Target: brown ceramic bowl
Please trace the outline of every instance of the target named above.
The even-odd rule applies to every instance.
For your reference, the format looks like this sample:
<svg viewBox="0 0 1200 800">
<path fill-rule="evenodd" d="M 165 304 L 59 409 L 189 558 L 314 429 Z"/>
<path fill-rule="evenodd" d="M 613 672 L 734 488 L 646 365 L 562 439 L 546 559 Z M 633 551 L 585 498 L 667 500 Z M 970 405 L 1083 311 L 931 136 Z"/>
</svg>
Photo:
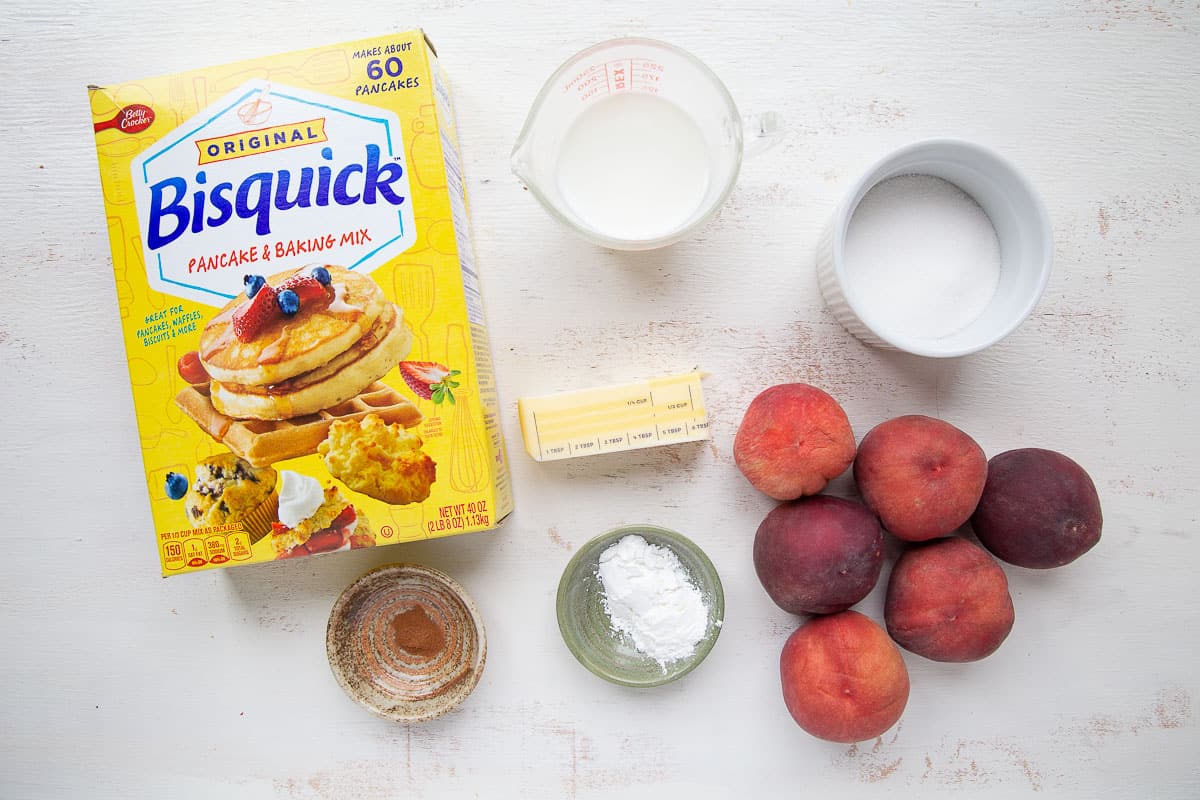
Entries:
<svg viewBox="0 0 1200 800">
<path fill-rule="evenodd" d="M 343 591 L 331 610 L 327 631 L 327 653 L 334 676 L 350 697 L 367 709 L 389 720 L 411 722 L 428 720 L 445 713 L 463 701 L 477 685 L 486 661 L 486 636 L 480 615 L 473 601 L 458 583 L 441 571 L 416 564 L 385 565 L 363 575 Z"/>
</svg>

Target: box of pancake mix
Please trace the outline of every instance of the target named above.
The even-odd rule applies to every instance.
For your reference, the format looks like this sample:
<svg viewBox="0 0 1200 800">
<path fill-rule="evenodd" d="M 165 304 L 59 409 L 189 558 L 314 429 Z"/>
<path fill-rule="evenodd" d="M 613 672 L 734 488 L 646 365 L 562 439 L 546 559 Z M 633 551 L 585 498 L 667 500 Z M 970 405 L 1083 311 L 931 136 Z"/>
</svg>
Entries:
<svg viewBox="0 0 1200 800">
<path fill-rule="evenodd" d="M 420 30 L 121 84 L 88 87 L 118 300 L 158 553 L 164 575 L 383 545 L 494 528 L 512 509 L 512 501 L 450 97 L 432 45 Z"/>
</svg>

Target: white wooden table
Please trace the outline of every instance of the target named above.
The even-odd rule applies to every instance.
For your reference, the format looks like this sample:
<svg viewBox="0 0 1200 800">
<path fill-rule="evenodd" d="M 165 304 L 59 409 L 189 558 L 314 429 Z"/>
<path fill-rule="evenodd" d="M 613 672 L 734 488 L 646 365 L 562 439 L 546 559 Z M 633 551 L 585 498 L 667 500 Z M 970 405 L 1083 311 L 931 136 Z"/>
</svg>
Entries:
<svg viewBox="0 0 1200 800">
<path fill-rule="evenodd" d="M 305 9 L 286 3 L 20 3 L 0 8 L 0 404 L 0 519 L 6 551 L 0 562 L 0 797 L 125 798 L 654 798 L 939 796 L 1198 797 L 1200 603 L 1196 602 L 1200 323 L 1200 5 L 1189 1 L 1023 3 L 751 2 L 738 9 L 667 0 L 652 4 L 417 0 L 397 5 L 351 0 Z M 303 561 L 159 579 L 142 477 L 84 87 L 419 26 L 433 36 L 453 83 L 518 509 L 500 531 Z M 976 665 L 941 665 L 908 655 L 913 695 L 901 723 L 880 740 L 849 747 L 818 742 L 794 725 L 780 700 L 778 651 L 799 620 L 776 609 L 757 583 L 749 554 L 754 530 L 772 503 L 745 483 L 732 463 L 732 439 L 745 406 L 762 387 L 796 379 L 824 387 L 845 405 L 857 433 L 902 412 L 938 415 L 969 431 L 991 455 L 1020 445 L 1060 449 L 1087 467 L 1100 489 L 1107 524 L 1099 547 L 1071 566 L 1045 573 L 1009 568 L 1018 623 L 999 652 Z M 946 134 L 990 145 L 1015 160 L 1041 190 L 1056 230 L 1056 269 L 1037 313 L 1008 340 L 980 355 L 942 363 L 867 349 L 844 332 L 822 306 L 810 259 L 820 226 L 848 182 L 871 161 L 903 143 Z M 692 51 L 718 71 L 746 110 L 777 109 L 790 127 L 784 144 L 749 164 L 722 215 L 697 237 L 664 251 L 630 256 L 599 250 L 560 230 L 508 173 L 508 152 L 541 81 L 575 49 L 622 33 L 660 37 Z M 640 520 L 677 528 L 702 543 L 722 574 L 727 594 L 727 625 L 709 660 L 682 682 L 648 692 L 600 682 L 572 659 L 556 631 L 553 592 L 570 553 L 598 531 Z M 442 567 L 464 583 L 486 614 L 491 656 L 479 688 L 457 712 L 419 727 L 389 724 L 352 705 L 332 679 L 324 655 L 325 618 L 338 591 L 369 567 L 401 559 Z M 695 367 L 704 368 L 716 433 L 710 443 L 536 465 L 520 449 L 516 398 Z M 879 620 L 886 577 L 859 608 Z"/>
</svg>

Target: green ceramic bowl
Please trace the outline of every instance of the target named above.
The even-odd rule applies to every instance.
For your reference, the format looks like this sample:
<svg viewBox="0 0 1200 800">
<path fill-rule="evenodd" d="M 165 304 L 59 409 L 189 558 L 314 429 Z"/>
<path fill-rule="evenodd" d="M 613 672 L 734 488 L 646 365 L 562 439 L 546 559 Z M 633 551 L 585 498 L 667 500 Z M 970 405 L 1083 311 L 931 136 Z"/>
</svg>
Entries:
<svg viewBox="0 0 1200 800">
<path fill-rule="evenodd" d="M 574 656 L 591 672 L 615 684 L 634 687 L 651 687 L 674 681 L 697 667 L 712 649 L 720 632 L 724 614 L 724 595 L 719 577 L 712 563 L 698 546 L 678 533 L 651 525 L 629 525 L 609 531 L 590 540 L 575 554 L 564 570 L 557 592 L 557 617 L 563 640 Z M 667 663 L 665 667 L 637 650 L 627 636 L 612 631 L 609 616 L 603 606 L 603 591 L 597 572 L 599 556 L 610 546 L 629 534 L 641 535 L 648 543 L 665 547 L 673 551 L 688 574 L 690 581 L 703 595 L 709 613 L 706 633 L 689 656 Z"/>
</svg>

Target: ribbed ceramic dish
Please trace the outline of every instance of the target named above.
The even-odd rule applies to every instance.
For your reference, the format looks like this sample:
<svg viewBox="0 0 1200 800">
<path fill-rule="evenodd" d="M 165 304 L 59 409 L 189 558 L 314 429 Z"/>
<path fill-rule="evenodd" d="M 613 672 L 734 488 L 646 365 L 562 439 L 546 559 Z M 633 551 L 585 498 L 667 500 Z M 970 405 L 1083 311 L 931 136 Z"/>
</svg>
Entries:
<svg viewBox="0 0 1200 800">
<path fill-rule="evenodd" d="M 815 254 L 819 286 L 829 309 L 846 330 L 868 345 L 939 358 L 963 356 L 991 346 L 1012 332 L 1032 313 L 1044 290 L 1050 275 L 1054 248 L 1051 223 L 1044 206 L 1032 184 L 1011 163 L 993 151 L 965 140 L 933 139 L 907 145 L 880 160 L 853 183 L 823 231 Z M 996 231 L 1001 251 L 1000 281 L 989 305 L 977 319 L 955 332 L 939 338 L 918 337 L 882 324 L 879 312 L 864 305 L 842 261 L 846 235 L 856 208 L 872 188 L 892 177 L 913 174 L 942 178 L 972 197 L 987 215 Z M 930 236 L 936 236 L 938 220 L 930 220 Z"/>
<path fill-rule="evenodd" d="M 410 722 L 425 721 L 441 715 L 461 703 L 477 685 L 486 661 L 486 638 L 483 622 L 473 601 L 456 581 L 441 571 L 416 564 L 385 565 L 363 575 L 344 590 L 332 608 L 327 628 L 327 653 L 334 676 L 349 696 L 365 708 L 389 720 Z M 415 609 L 423 610 L 434 630 L 441 630 L 440 644 L 423 653 L 410 652 L 399 645 L 391 624 L 397 617 Z"/>
<path fill-rule="evenodd" d="M 699 547 L 679 533 L 651 525 L 629 525 L 609 531 L 594 538 L 581 547 L 564 569 L 557 592 L 557 616 L 561 634 L 568 648 L 581 664 L 596 675 L 615 684 L 634 687 L 651 687 L 674 681 L 696 668 L 713 648 L 720 632 L 724 615 L 724 595 L 719 576 L 711 561 Z M 708 608 L 707 631 L 690 656 L 662 665 L 638 651 L 627 637 L 613 632 L 610 619 L 603 605 L 603 589 L 597 573 L 599 558 L 606 548 L 630 534 L 641 535 L 648 543 L 668 548 L 675 553 L 688 575 L 690 581 L 701 593 Z"/>
</svg>

